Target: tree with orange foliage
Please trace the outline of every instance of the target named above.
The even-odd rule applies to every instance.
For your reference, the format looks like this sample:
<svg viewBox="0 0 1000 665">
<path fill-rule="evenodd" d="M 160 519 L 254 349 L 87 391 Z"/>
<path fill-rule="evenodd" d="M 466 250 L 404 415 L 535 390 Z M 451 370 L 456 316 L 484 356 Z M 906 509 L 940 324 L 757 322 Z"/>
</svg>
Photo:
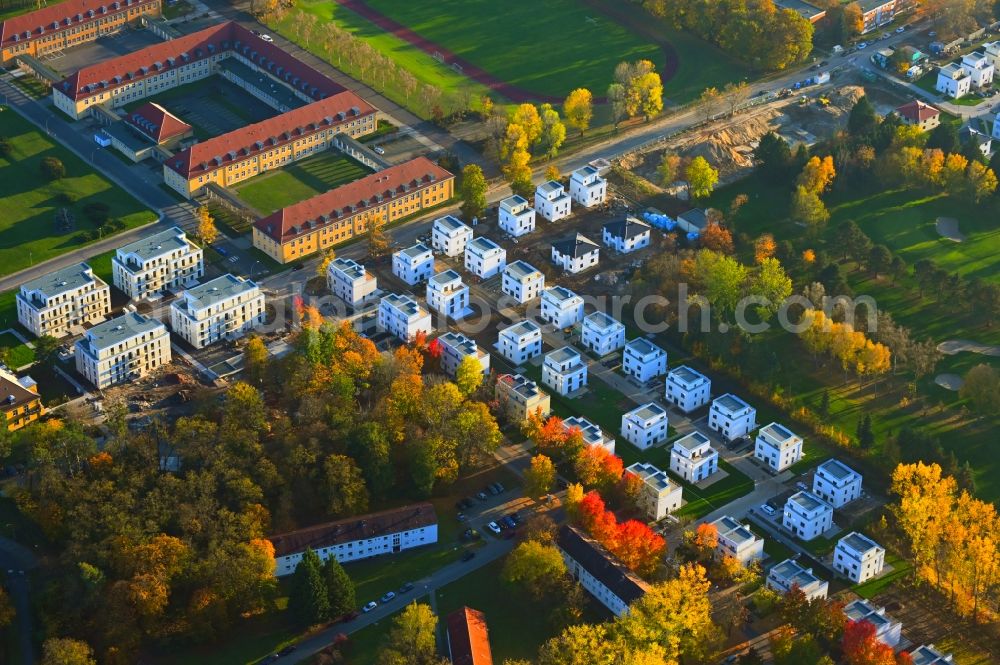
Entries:
<svg viewBox="0 0 1000 665">
<path fill-rule="evenodd" d="M 427 338 L 428 336 L 426 332 L 421 330 L 417 331 L 411 343 L 412 347 L 422 352 L 426 349 L 428 342 Z"/>
<path fill-rule="evenodd" d="M 576 457 L 574 461 L 574 470 L 580 482 L 586 487 L 596 487 L 602 490 L 606 491 L 614 487 L 621 478 L 623 471 L 623 461 L 601 445 L 591 445 L 585 447 Z"/>
<path fill-rule="evenodd" d="M 769 233 L 765 233 L 755 240 L 754 247 L 754 252 L 755 262 L 759 264 L 765 260 L 774 256 L 777 248 L 773 235 Z"/>
<path fill-rule="evenodd" d="M 816 257 L 815 251 L 812 249 L 803 250 L 801 257 L 803 262 L 807 265 L 811 265 L 815 263 Z"/>
<path fill-rule="evenodd" d="M 730 231 L 718 223 L 709 223 L 703 230 L 700 237 L 700 242 L 702 247 L 725 254 L 730 255 L 734 253 L 734 245 L 732 235 Z"/>
<path fill-rule="evenodd" d="M 596 491 L 591 491 L 584 495 L 576 509 L 580 526 L 596 540 L 608 547 L 608 544 L 613 542 L 617 534 L 617 521 L 613 513 L 606 509 L 604 501 Z"/>
<path fill-rule="evenodd" d="M 614 539 L 610 544 L 606 544 L 609 550 L 619 558 L 627 567 L 641 575 L 646 576 L 652 575 L 662 563 L 666 547 L 666 540 L 654 532 L 644 523 L 634 520 L 629 520 L 618 525 Z"/>
<path fill-rule="evenodd" d="M 797 185 L 804 187 L 808 191 L 817 194 L 821 194 L 829 190 L 836 175 L 832 155 L 821 158 L 813 155 L 807 162 L 798 178 Z"/>
<path fill-rule="evenodd" d="M 704 559 L 712 555 L 718 544 L 718 529 L 713 523 L 702 523 L 696 527 L 690 539 L 691 546 L 695 548 Z"/>
</svg>

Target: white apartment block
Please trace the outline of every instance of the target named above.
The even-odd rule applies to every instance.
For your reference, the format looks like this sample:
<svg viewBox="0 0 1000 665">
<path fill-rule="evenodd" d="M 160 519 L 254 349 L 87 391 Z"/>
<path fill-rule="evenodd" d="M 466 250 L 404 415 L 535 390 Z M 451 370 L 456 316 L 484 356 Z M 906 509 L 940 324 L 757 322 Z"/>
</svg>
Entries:
<svg viewBox="0 0 1000 665">
<path fill-rule="evenodd" d="M 576 528 L 568 525 L 562 525 L 557 533 L 556 544 L 562 554 L 568 573 L 590 594 L 616 616 L 620 616 L 628 612 L 629 606 L 641 598 L 649 589 L 649 585 L 633 573 L 601 545 Z"/>
<path fill-rule="evenodd" d="M 102 321 L 110 312 L 110 287 L 98 277 L 86 263 L 80 263 L 51 273 L 22 284 L 16 296 L 17 320 L 36 337 L 49 336 L 60 338 L 68 334 L 73 328 Z"/>
<path fill-rule="evenodd" d="M 451 214 L 435 220 L 432 227 L 432 248 L 441 252 L 446 256 L 452 257 L 462 255 L 466 248 L 467 244 L 473 237 L 473 230 Z"/>
<path fill-rule="evenodd" d="M 801 459 L 803 442 L 801 438 L 782 425 L 776 423 L 772 423 L 761 428 L 758 432 L 755 442 L 754 456 L 765 463 L 777 472 L 782 471 Z"/>
<path fill-rule="evenodd" d="M 758 536 L 747 526 L 741 523 L 731 516 L 725 515 L 711 523 L 717 528 L 718 537 L 715 555 L 720 559 L 726 556 L 733 557 L 745 566 L 764 557 L 764 539 Z"/>
<path fill-rule="evenodd" d="M 434 273 L 434 260 L 432 250 L 423 243 L 419 243 L 393 253 L 392 258 L 392 273 L 404 282 L 412 286 L 429 279 Z"/>
<path fill-rule="evenodd" d="M 435 275 L 428 280 L 426 291 L 426 299 L 428 307 L 442 315 L 454 319 L 460 319 L 466 314 L 469 307 L 470 289 L 463 282 L 460 275 L 454 270 L 448 269 Z"/>
<path fill-rule="evenodd" d="M 535 211 L 527 200 L 520 196 L 515 195 L 499 201 L 499 228 L 513 237 L 519 237 L 534 231 L 536 223 L 535 216 Z"/>
<path fill-rule="evenodd" d="M 575 274 L 599 264 L 599 246 L 588 239 L 580 233 L 576 233 L 574 236 L 552 243 L 551 250 L 551 262 L 568 272 Z"/>
<path fill-rule="evenodd" d="M 566 193 L 562 184 L 554 180 L 537 185 L 535 196 L 535 203 L 534 207 L 538 214 L 549 221 L 554 222 L 569 216 L 571 212 L 571 199 Z"/>
<path fill-rule="evenodd" d="M 506 267 L 506 251 L 487 237 L 480 236 L 470 241 L 467 245 L 465 251 L 465 269 L 482 279 L 487 279 L 501 272 Z"/>
<path fill-rule="evenodd" d="M 518 260 L 506 266 L 503 273 L 501 286 L 502 292 L 514 298 L 518 303 L 523 304 L 540 296 L 545 286 L 545 277 L 540 271 L 524 261 Z"/>
<path fill-rule="evenodd" d="M 580 354 L 571 347 L 567 346 L 552 351 L 545 355 L 542 370 L 542 383 L 564 396 L 582 388 L 587 385 L 588 369 Z"/>
<path fill-rule="evenodd" d="M 167 230 L 147 237 L 119 248 L 112 259 L 113 279 L 114 285 L 132 299 L 141 299 L 156 296 L 164 291 L 195 285 L 204 274 L 203 251 L 187 238 L 186 233 L 177 226 Z"/>
<path fill-rule="evenodd" d="M 341 563 L 368 558 L 384 554 L 393 554 L 438 542 L 437 518 L 432 503 L 421 503 L 317 525 L 292 532 L 269 537 L 275 549 L 276 577 L 282 577 L 293 574 L 306 549 L 310 548 L 324 561 L 332 557 Z"/>
<path fill-rule="evenodd" d="M 622 368 L 624 373 L 634 378 L 641 383 L 645 383 L 657 377 L 666 373 L 667 365 L 667 355 L 664 350 L 645 339 L 640 337 L 627 342 L 624 348 Z"/>
<path fill-rule="evenodd" d="M 875 606 L 865 599 L 856 599 L 844 607 L 844 613 L 848 620 L 855 622 L 866 621 L 874 626 L 876 631 L 875 635 L 878 640 L 891 647 L 895 647 L 900 643 L 902 623 L 888 616 L 884 608 Z"/>
<path fill-rule="evenodd" d="M 661 519 L 671 512 L 678 510 L 682 504 L 682 487 L 671 481 L 667 474 L 650 463 L 636 462 L 626 468 L 626 472 L 637 476 L 644 482 L 636 499 L 637 506 L 652 520 L 657 521 Z"/>
<path fill-rule="evenodd" d="M 625 218 L 607 223 L 602 227 L 602 240 L 604 244 L 619 253 L 627 254 L 649 246 L 651 241 L 651 229 L 650 225 L 631 216 L 626 216 Z"/>
<path fill-rule="evenodd" d="M 625 344 L 625 326 L 614 318 L 602 312 L 596 312 L 584 318 L 582 326 L 581 341 L 582 345 L 596 355 L 602 357 L 623 348 Z"/>
<path fill-rule="evenodd" d="M 694 431 L 674 442 L 671 450 L 670 469 L 684 480 L 693 483 L 697 483 L 709 477 L 718 470 L 718 452 L 712 448 L 710 440 L 702 432 Z"/>
<path fill-rule="evenodd" d="M 720 433 L 728 442 L 749 434 L 756 426 L 756 410 L 741 399 L 731 394 L 725 394 L 715 399 L 710 409 L 708 425 L 713 430 Z"/>
<path fill-rule="evenodd" d="M 705 376 L 687 366 L 679 366 L 668 372 L 665 384 L 665 399 L 685 413 L 689 413 L 707 404 L 710 398 L 711 381 Z"/>
<path fill-rule="evenodd" d="M 584 312 L 584 299 L 572 291 L 561 286 L 555 286 L 544 290 L 541 296 L 541 318 L 558 328 L 570 328 L 583 320 Z"/>
<path fill-rule="evenodd" d="M 389 293 L 380 299 L 377 317 L 377 330 L 387 332 L 404 342 L 412 342 L 420 332 L 430 336 L 433 329 L 432 325 L 431 314 L 409 296 Z"/>
<path fill-rule="evenodd" d="M 833 556 L 833 565 L 835 570 L 857 584 L 864 582 L 877 576 L 882 572 L 885 562 L 885 549 L 861 533 L 853 532 L 841 538 L 836 545 Z"/>
<path fill-rule="evenodd" d="M 578 429 L 581 433 L 584 445 L 589 446 L 599 446 L 604 448 L 614 455 L 615 449 L 615 441 L 613 438 L 606 436 L 600 427 L 585 418 L 574 416 L 564 420 L 563 423 L 564 430 L 568 432 L 573 429 Z"/>
<path fill-rule="evenodd" d="M 786 594 L 794 587 L 802 591 L 807 600 L 826 599 L 828 592 L 828 582 L 819 578 L 809 569 L 803 567 L 795 559 L 787 559 L 772 567 L 768 573 L 766 581 L 767 587 L 782 594 Z"/>
<path fill-rule="evenodd" d="M 621 434 L 628 441 L 640 449 L 644 449 L 666 440 L 668 435 L 668 418 L 665 409 L 654 403 L 648 403 L 630 411 L 622 416 L 621 423 Z"/>
<path fill-rule="evenodd" d="M 359 307 L 373 298 L 377 287 L 377 278 L 367 271 L 364 266 L 352 260 L 338 257 L 331 261 L 327 269 L 327 282 L 329 290 L 336 296 L 352 307 Z"/>
<path fill-rule="evenodd" d="M 804 541 L 809 541 L 820 536 L 832 527 L 833 510 L 831 506 L 809 492 L 800 491 L 788 498 L 784 507 L 782 519 L 782 526 Z"/>
<path fill-rule="evenodd" d="M 531 415 L 536 414 L 543 418 L 547 417 L 551 410 L 549 395 L 540 389 L 536 383 L 520 374 L 505 374 L 498 377 L 495 389 L 495 395 L 500 407 L 504 409 L 510 419 L 516 422 L 526 421 Z"/>
<path fill-rule="evenodd" d="M 75 363 L 77 371 L 98 389 L 102 389 L 147 375 L 172 359 L 169 334 L 165 325 L 159 321 L 132 311 L 93 327 L 75 345 Z"/>
<path fill-rule="evenodd" d="M 185 291 L 183 295 L 170 306 L 171 329 L 195 348 L 201 348 L 222 340 L 239 338 L 265 322 L 265 298 L 257 284 L 252 281 L 231 274 L 227 274 Z"/>
<path fill-rule="evenodd" d="M 932 643 L 928 645 L 922 645 L 911 651 L 909 654 L 913 665 L 952 665 L 954 661 L 952 653 L 946 654 L 937 649 Z"/>
<path fill-rule="evenodd" d="M 498 338 L 499 351 L 501 355 L 516 366 L 521 365 L 542 353 L 542 335 L 541 330 L 535 323 L 525 320 L 512 325 L 500 331 Z"/>
<path fill-rule="evenodd" d="M 473 357 L 479 362 L 484 378 L 490 371 L 490 355 L 484 351 L 479 349 L 475 341 L 459 333 L 447 332 L 436 338 L 441 346 L 441 366 L 447 375 L 454 377 L 459 366 L 466 357 Z"/>
<path fill-rule="evenodd" d="M 828 502 L 836 509 L 860 497 L 862 488 L 862 475 L 836 459 L 830 459 L 819 466 L 815 472 L 813 482 L 813 493 Z"/>
<path fill-rule="evenodd" d="M 600 175 L 599 170 L 589 165 L 572 172 L 570 179 L 570 195 L 573 201 L 586 208 L 590 208 L 604 203 L 607 197 L 607 181 Z"/>
</svg>

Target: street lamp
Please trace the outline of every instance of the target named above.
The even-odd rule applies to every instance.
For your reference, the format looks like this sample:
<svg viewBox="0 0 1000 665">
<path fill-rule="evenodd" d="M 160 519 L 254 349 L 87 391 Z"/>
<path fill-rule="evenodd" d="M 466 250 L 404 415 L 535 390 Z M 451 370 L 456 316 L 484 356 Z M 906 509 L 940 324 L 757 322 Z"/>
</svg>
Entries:
<svg viewBox="0 0 1000 665">
<path fill-rule="evenodd" d="M 256 266 L 256 265 L 260 263 L 260 260 L 255 260 L 251 267 L 250 274 L 250 279 L 252 282 L 253 278 L 253 273 Z"/>
</svg>

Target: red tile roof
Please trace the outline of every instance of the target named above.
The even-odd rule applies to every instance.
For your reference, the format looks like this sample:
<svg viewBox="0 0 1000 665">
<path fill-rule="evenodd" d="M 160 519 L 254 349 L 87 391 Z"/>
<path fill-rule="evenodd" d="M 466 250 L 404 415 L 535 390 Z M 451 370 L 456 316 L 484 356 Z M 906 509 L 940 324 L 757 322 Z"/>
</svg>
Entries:
<svg viewBox="0 0 1000 665">
<path fill-rule="evenodd" d="M 346 91 L 274 117 L 195 144 L 165 162 L 167 166 L 188 179 L 240 162 L 259 153 L 329 128 L 341 126 L 353 120 L 375 114 L 377 110 L 352 92 Z"/>
<path fill-rule="evenodd" d="M 449 653 L 453 665 L 492 665 L 493 661 L 488 636 L 488 631 L 485 617 L 483 613 L 466 606 L 448 615 L 447 620 L 447 629 Z"/>
<path fill-rule="evenodd" d="M 162 143 L 176 136 L 186 133 L 192 129 L 189 125 L 170 113 L 160 105 L 150 102 L 143 105 L 126 115 L 125 122 L 158 144 Z"/>
<path fill-rule="evenodd" d="M 405 196 L 438 182 L 454 178 L 452 174 L 425 157 L 418 157 L 401 164 L 390 167 L 278 211 L 256 222 L 255 227 L 266 235 L 279 242 L 295 237 L 299 231 L 317 228 L 348 218 L 369 208 L 380 205 L 389 200 Z"/>
<path fill-rule="evenodd" d="M 912 122 L 918 123 L 937 116 L 941 113 L 936 108 L 918 100 L 914 100 L 897 108 L 896 113 Z"/>
<path fill-rule="evenodd" d="M 226 51 L 237 53 L 285 83 L 315 100 L 324 99 L 345 89 L 323 74 L 296 59 L 274 44 L 262 41 L 245 28 L 233 22 L 227 22 L 176 39 L 153 45 L 125 55 L 82 68 L 55 86 L 57 91 L 75 100 L 80 100 L 101 92 L 108 91 L 189 63 L 208 58 Z"/>
<path fill-rule="evenodd" d="M 15 44 L 40 38 L 73 27 L 86 24 L 142 6 L 159 5 L 161 0 L 66 0 L 4 21 L 0 27 L 0 43 L 7 48 Z"/>
</svg>

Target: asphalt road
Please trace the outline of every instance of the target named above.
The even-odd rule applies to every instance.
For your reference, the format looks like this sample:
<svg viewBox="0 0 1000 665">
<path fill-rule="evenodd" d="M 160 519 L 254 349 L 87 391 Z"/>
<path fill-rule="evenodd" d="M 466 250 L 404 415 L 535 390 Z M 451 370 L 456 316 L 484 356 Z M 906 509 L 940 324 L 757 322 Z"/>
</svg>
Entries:
<svg viewBox="0 0 1000 665">
<path fill-rule="evenodd" d="M 34 665 L 35 661 L 33 638 L 32 617 L 30 601 L 29 583 L 26 571 L 33 569 L 37 563 L 34 554 L 14 541 L 0 536 L 0 575 L 5 576 L 7 589 L 14 602 L 17 626 L 16 630 L 22 665 Z"/>
</svg>

